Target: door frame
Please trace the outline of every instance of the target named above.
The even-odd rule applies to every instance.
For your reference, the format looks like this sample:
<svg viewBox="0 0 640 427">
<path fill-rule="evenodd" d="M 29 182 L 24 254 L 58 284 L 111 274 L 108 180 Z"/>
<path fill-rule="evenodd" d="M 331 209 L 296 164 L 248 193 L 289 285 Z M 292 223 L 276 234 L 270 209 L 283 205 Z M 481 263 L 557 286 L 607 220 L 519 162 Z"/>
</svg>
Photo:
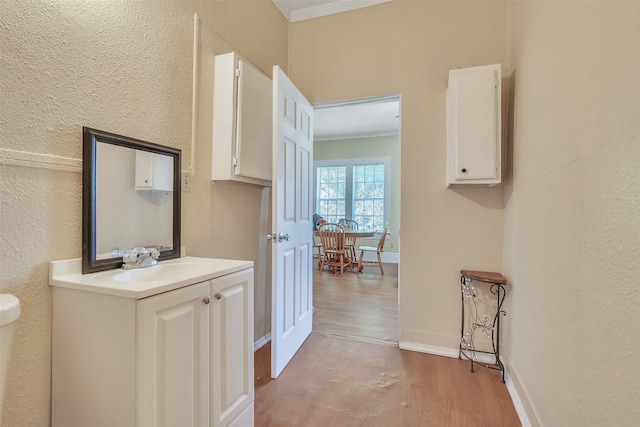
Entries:
<svg viewBox="0 0 640 427">
<path fill-rule="evenodd" d="M 319 109 L 370 103 L 375 103 L 395 101 L 399 101 L 399 113 L 398 140 L 399 166 L 397 171 L 391 171 L 398 181 L 398 187 L 401 188 L 402 184 L 402 177 L 401 173 L 402 165 L 402 93 L 393 93 L 388 95 L 372 96 L 316 103 L 312 104 L 314 112 Z M 399 342 L 401 339 L 401 319 L 402 315 L 400 302 L 401 280 L 401 232 L 401 191 L 398 191 L 397 210 L 397 225 L 396 229 L 397 237 L 397 257 L 396 261 L 398 265 L 398 332 Z M 313 198 L 315 211 L 315 201 L 317 198 L 317 193 L 316 178 L 314 173 Z M 383 262 L 389 262 L 389 256 L 385 257 L 383 251 Z M 316 145 L 314 140 L 314 150 Z M 393 208 L 389 210 L 393 213 Z M 369 135 L 374 137 L 377 135 Z M 314 155 L 314 162 L 316 161 Z"/>
</svg>

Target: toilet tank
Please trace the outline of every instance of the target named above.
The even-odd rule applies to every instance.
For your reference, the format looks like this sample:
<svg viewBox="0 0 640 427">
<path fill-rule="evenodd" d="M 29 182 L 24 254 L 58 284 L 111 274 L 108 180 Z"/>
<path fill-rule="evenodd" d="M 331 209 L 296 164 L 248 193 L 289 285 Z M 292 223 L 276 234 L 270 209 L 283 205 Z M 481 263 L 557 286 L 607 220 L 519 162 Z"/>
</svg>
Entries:
<svg viewBox="0 0 640 427">
<path fill-rule="evenodd" d="M 20 316 L 21 312 L 19 299 L 14 296 L 7 294 L 0 294 L 0 427 L 2 423 L 2 411 L 4 400 L 11 350 L 15 328 L 15 322 Z"/>
</svg>

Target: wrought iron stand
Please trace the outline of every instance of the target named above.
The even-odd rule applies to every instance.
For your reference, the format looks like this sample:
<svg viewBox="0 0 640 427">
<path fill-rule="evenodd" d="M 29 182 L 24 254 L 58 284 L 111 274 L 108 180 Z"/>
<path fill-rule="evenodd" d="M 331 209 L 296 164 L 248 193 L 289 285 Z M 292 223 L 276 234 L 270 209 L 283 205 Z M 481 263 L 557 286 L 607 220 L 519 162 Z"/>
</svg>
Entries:
<svg viewBox="0 0 640 427">
<path fill-rule="evenodd" d="M 500 357 L 500 317 L 507 314 L 502 308 L 506 293 L 505 286 L 507 282 L 502 273 L 461 270 L 461 300 L 462 304 L 461 333 L 459 352 L 459 359 L 465 358 L 471 362 L 471 372 L 474 372 L 474 364 L 501 371 L 503 384 L 505 381 L 505 369 Z M 472 281 L 478 281 L 488 283 L 490 293 L 496 295 L 497 301 L 496 311 L 492 320 L 486 315 L 483 320 L 478 313 L 476 289 Z M 491 339 L 492 351 L 477 350 L 474 345 L 474 333 L 478 330 L 487 337 Z M 465 325 L 465 300 L 472 302 L 473 316 L 470 325 Z M 486 363 L 478 360 L 477 353 L 489 354 L 495 357 L 494 363 Z M 469 326 L 466 331 L 465 326 Z"/>
</svg>

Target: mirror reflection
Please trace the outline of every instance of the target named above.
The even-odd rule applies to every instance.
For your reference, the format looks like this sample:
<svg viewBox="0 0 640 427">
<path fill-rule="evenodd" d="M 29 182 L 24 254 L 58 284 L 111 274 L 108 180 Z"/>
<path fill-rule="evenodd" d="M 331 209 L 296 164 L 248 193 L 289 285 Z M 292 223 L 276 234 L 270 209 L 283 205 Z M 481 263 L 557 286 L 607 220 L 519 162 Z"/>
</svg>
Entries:
<svg viewBox="0 0 640 427">
<path fill-rule="evenodd" d="M 84 128 L 83 235 L 83 274 L 121 267 L 123 259 L 114 253 L 139 247 L 156 248 L 160 251 L 160 259 L 179 257 L 180 241 L 180 150 L 92 129 Z"/>
<path fill-rule="evenodd" d="M 130 249 L 136 247 L 155 247 L 163 250 L 172 249 L 173 179 L 173 158 L 166 155 L 146 152 L 107 143 L 98 142 L 96 152 L 98 161 L 96 165 L 96 237 L 96 259 L 112 258 L 111 252 Z"/>
</svg>

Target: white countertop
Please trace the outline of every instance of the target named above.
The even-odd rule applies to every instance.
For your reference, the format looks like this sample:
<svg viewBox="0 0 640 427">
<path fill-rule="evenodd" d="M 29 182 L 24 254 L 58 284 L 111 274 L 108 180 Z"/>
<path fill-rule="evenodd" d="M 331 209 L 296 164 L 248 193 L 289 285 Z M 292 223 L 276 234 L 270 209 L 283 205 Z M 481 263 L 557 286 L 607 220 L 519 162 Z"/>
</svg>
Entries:
<svg viewBox="0 0 640 427">
<path fill-rule="evenodd" d="M 117 269 L 82 275 L 80 258 L 50 262 L 49 284 L 53 286 L 99 293 L 129 298 L 140 299 L 186 286 L 226 275 L 253 267 L 253 261 L 232 260 L 191 257 L 184 257 L 159 262 L 154 266 L 131 270 Z"/>
</svg>

